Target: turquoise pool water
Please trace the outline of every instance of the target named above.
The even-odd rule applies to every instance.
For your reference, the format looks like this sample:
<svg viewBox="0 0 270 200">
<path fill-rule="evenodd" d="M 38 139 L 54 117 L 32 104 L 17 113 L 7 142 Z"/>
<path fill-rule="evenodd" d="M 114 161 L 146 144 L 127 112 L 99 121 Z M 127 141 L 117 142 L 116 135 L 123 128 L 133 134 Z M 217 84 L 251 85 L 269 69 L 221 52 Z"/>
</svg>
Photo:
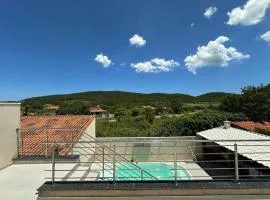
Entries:
<svg viewBox="0 0 270 200">
<path fill-rule="evenodd" d="M 116 166 L 116 180 L 154 180 L 150 177 L 152 176 L 156 177 L 159 180 L 175 180 L 175 174 L 174 165 L 167 164 L 163 163 L 152 163 L 143 162 L 135 164 L 139 167 L 139 168 L 143 170 L 143 171 L 138 170 L 138 168 L 130 164 L 122 163 L 118 163 Z M 180 166 L 177 166 L 177 179 L 180 180 L 189 180 L 190 176 L 186 169 Z M 104 174 L 105 180 L 106 178 L 107 177 L 112 177 L 112 171 L 110 170 L 105 170 Z M 101 172 L 100 177 L 103 177 Z"/>
</svg>

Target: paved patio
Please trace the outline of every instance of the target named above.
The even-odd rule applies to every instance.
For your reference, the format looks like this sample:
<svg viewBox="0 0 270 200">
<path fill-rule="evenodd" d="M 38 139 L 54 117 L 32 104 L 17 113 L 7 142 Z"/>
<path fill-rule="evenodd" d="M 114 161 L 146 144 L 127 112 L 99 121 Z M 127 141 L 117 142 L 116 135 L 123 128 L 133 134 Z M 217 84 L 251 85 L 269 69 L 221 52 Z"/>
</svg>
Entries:
<svg viewBox="0 0 270 200">
<path fill-rule="evenodd" d="M 37 188 L 41 186 L 46 180 L 46 178 L 51 178 L 51 172 L 45 170 L 51 170 L 51 164 L 49 163 L 47 164 L 14 164 L 7 167 L 1 170 L 0 171 L 0 189 L 1 187 L 0 198 L 2 200 L 36 200 L 37 197 L 36 192 Z M 79 166 L 72 163 L 68 164 L 58 163 L 56 165 L 56 170 L 68 170 L 66 171 L 61 171 L 56 172 L 56 177 L 64 177 L 65 180 L 74 180 L 72 181 L 81 180 L 92 180 L 96 178 L 88 178 L 91 177 L 97 176 L 97 173 L 87 171 L 90 168 L 87 166 Z M 67 171 L 75 168 L 79 171 L 73 173 Z M 80 171 L 85 169 L 87 173 Z"/>
</svg>

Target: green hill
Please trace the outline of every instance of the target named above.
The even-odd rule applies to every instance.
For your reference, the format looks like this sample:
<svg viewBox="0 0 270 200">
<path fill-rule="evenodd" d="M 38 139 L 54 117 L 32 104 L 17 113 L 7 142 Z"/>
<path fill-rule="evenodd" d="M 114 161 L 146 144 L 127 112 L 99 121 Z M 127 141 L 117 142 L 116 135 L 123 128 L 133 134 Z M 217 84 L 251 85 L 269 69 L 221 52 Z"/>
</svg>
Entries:
<svg viewBox="0 0 270 200">
<path fill-rule="evenodd" d="M 196 98 L 190 95 L 180 94 L 175 94 L 155 93 L 149 94 L 137 93 L 117 91 L 94 91 L 92 92 L 85 92 L 69 94 L 57 95 L 53 95 L 37 97 L 30 98 L 23 100 L 23 104 L 33 104 L 37 103 L 42 104 L 60 104 L 65 101 L 78 100 L 84 101 L 88 101 L 94 104 L 106 105 L 123 104 L 149 104 L 162 102 L 166 102 L 172 97 L 177 97 L 181 98 L 185 102 L 190 102 L 195 100 Z"/>
<path fill-rule="evenodd" d="M 232 95 L 232 93 L 218 92 L 209 92 L 211 93 L 207 93 L 197 96 L 197 101 L 210 102 L 219 102 L 227 96 Z"/>
<path fill-rule="evenodd" d="M 178 94 L 156 93 L 152 93 L 148 94 L 118 91 L 93 91 L 89 92 L 85 92 L 69 94 L 54 95 L 35 97 L 29 98 L 22 101 L 24 105 L 31 105 L 35 107 L 39 107 L 45 104 L 56 104 L 58 105 L 63 103 L 63 102 L 75 100 L 84 101 L 90 102 L 93 105 L 104 105 L 108 106 L 121 104 L 124 105 L 143 105 L 165 103 L 169 102 L 171 98 L 176 97 L 181 99 L 184 103 L 207 102 L 220 102 L 222 98 L 223 98 L 231 93 L 223 93 L 217 92 L 204 94 L 197 97 L 185 94 Z"/>
</svg>

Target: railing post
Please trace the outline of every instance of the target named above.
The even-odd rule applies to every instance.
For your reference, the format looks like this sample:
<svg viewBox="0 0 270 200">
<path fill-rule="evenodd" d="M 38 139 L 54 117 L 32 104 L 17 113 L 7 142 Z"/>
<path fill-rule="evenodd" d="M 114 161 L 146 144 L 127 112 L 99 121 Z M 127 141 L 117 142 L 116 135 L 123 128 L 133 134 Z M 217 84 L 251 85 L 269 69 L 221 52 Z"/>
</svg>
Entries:
<svg viewBox="0 0 270 200">
<path fill-rule="evenodd" d="M 234 145 L 234 150 L 235 164 L 235 182 L 239 182 L 239 168 L 238 155 L 238 151 L 236 141 Z"/>
<path fill-rule="evenodd" d="M 48 135 L 48 131 L 46 131 L 46 141 L 45 152 L 47 158 L 48 156 L 48 140 L 49 142 Z"/>
<path fill-rule="evenodd" d="M 73 133 L 71 133 L 71 155 L 73 155 L 73 139 L 74 141 L 73 137 Z"/>
<path fill-rule="evenodd" d="M 115 153 L 116 148 L 115 147 L 115 143 L 113 146 L 113 181 L 115 184 L 116 178 L 116 166 L 115 168 L 116 162 L 115 164 L 116 160 L 115 162 L 116 155 L 116 151 Z"/>
<path fill-rule="evenodd" d="M 17 157 L 21 156 L 20 155 L 20 129 L 18 128 L 16 129 L 17 141 Z"/>
<path fill-rule="evenodd" d="M 24 142 L 24 137 L 23 139 L 24 135 L 24 134 L 21 133 L 21 156 L 23 156 L 23 151 L 24 149 L 23 150 Z"/>
<path fill-rule="evenodd" d="M 177 147 L 176 149 L 177 146 L 175 142 L 174 147 L 174 173 L 175 177 L 174 175 L 175 181 L 176 186 L 177 184 L 177 175 L 178 177 L 177 172 Z"/>
<path fill-rule="evenodd" d="M 52 184 L 54 184 L 55 180 L 55 146 L 53 143 L 52 152 Z"/>
<path fill-rule="evenodd" d="M 104 178 L 105 174 L 105 162 L 104 164 L 105 160 L 104 152 L 105 154 L 104 147 L 102 147 L 102 168 L 103 178 L 103 182 L 104 180 L 105 176 Z"/>
</svg>

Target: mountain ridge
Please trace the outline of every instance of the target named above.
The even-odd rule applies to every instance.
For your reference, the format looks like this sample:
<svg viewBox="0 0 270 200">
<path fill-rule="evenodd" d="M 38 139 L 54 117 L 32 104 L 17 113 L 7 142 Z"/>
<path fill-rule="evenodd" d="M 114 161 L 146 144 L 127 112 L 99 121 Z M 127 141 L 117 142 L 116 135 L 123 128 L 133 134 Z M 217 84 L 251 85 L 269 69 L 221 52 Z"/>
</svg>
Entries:
<svg viewBox="0 0 270 200">
<path fill-rule="evenodd" d="M 137 92 L 117 91 L 85 91 L 87 92 L 82 92 L 67 94 L 61 94 L 33 97 L 22 100 L 24 104 L 55 104 L 60 104 L 66 101 L 80 100 L 81 101 L 88 101 L 94 104 L 106 105 L 121 104 L 143 104 L 150 103 L 148 104 L 163 103 L 168 102 L 172 98 L 180 98 L 184 102 L 188 103 L 197 102 L 219 102 L 225 97 L 229 95 L 233 95 L 233 93 L 221 92 L 210 92 L 197 96 L 193 96 L 188 94 L 176 93 L 141 93 Z"/>
</svg>

